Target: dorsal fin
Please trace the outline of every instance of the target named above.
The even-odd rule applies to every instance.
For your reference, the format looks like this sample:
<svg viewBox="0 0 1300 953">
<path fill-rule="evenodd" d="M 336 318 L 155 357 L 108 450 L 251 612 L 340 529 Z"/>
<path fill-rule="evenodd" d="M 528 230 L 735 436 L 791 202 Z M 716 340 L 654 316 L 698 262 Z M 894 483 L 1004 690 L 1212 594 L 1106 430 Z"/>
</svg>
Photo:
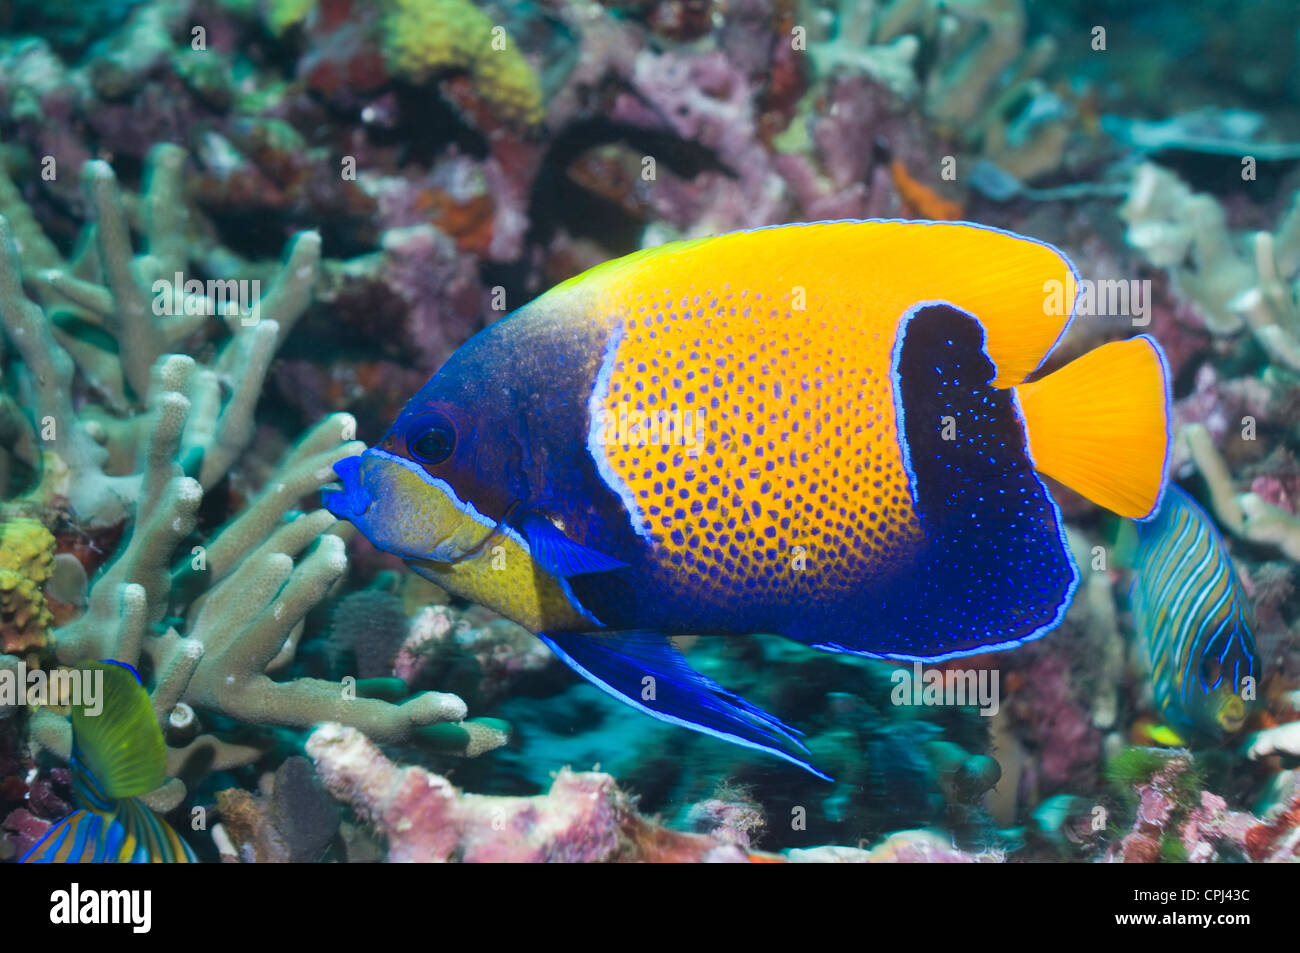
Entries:
<svg viewBox="0 0 1300 953">
<path fill-rule="evenodd" d="M 1078 277 L 1068 259 L 1050 244 L 974 223 L 879 220 L 829 222 L 765 227 L 708 238 L 676 242 L 648 249 L 600 265 L 554 288 L 548 295 L 584 290 L 619 295 L 659 291 L 670 274 L 673 289 L 716 288 L 722 281 L 737 286 L 753 278 L 753 288 L 766 294 L 804 296 L 809 313 L 814 313 L 813 296 L 833 297 L 835 302 L 821 302 L 820 314 L 864 307 L 886 318 L 898 319 L 922 302 L 947 302 L 978 317 L 986 332 L 986 349 L 997 370 L 994 387 L 1018 385 L 1040 365 L 1069 324 Z"/>
<path fill-rule="evenodd" d="M 165 781 L 165 745 L 149 697 L 133 669 L 120 662 L 92 662 L 82 667 L 92 677 L 102 672 L 102 691 L 97 699 L 83 699 L 83 704 L 74 706 L 71 713 L 76 768 L 90 775 L 98 791 L 113 799 L 147 794 Z"/>
</svg>

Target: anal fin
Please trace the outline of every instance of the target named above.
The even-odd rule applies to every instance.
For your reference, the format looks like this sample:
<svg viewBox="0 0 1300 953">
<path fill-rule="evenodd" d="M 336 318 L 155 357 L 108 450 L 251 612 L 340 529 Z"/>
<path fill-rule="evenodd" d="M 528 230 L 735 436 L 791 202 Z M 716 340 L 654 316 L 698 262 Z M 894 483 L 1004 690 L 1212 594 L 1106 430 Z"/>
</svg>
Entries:
<svg viewBox="0 0 1300 953">
<path fill-rule="evenodd" d="M 539 637 L 571 668 L 605 692 L 652 717 L 780 757 L 824 779 L 833 780 L 806 761 L 807 750 L 796 732 L 773 716 L 691 668 L 666 637 L 656 631 L 628 631 L 583 633 L 537 633 Z"/>
</svg>

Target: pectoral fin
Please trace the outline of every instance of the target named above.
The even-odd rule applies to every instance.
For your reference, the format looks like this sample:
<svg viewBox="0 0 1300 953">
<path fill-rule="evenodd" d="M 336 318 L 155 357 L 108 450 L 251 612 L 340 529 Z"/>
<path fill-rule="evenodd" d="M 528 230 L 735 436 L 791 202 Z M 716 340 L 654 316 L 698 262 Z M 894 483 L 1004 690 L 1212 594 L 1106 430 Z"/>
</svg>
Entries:
<svg viewBox="0 0 1300 953">
<path fill-rule="evenodd" d="M 566 664 L 605 692 L 655 718 L 780 757 L 826 780 L 833 780 L 807 762 L 807 750 L 796 732 L 778 719 L 691 668 L 662 633 L 644 631 L 584 633 L 541 633 L 537 634 Z"/>
<path fill-rule="evenodd" d="M 520 528 L 529 545 L 533 559 L 548 572 L 565 579 L 578 575 L 603 572 L 626 567 L 625 563 L 571 540 L 545 516 L 529 511 L 521 517 Z"/>
</svg>

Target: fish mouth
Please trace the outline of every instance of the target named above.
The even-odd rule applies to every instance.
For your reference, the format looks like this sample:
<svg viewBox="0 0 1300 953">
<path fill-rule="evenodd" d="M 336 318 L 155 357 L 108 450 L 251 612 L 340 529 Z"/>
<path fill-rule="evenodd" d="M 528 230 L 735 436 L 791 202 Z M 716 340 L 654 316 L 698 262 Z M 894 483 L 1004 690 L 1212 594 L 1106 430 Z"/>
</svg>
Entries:
<svg viewBox="0 0 1300 953">
<path fill-rule="evenodd" d="M 1225 702 L 1219 712 L 1217 720 L 1221 728 L 1229 734 L 1234 734 L 1242 728 L 1246 719 L 1245 705 L 1240 698 L 1234 695 Z"/>
<path fill-rule="evenodd" d="M 405 559 L 447 568 L 481 555 L 493 538 L 501 534 L 517 508 L 518 503 L 512 503 L 500 519 L 490 525 L 481 515 L 476 517 L 484 526 L 481 536 L 470 535 L 456 508 L 460 505 L 448 487 L 434 488 L 439 501 L 447 496 L 447 503 L 433 503 L 426 515 L 433 517 L 432 534 L 418 541 L 405 538 L 401 525 L 388 526 L 387 508 L 379 504 L 384 493 L 401 491 L 390 483 L 389 477 L 413 469 L 400 460 L 385 460 L 386 454 L 374 455 L 373 448 L 358 456 L 347 457 L 335 463 L 333 469 L 339 480 L 321 487 L 322 505 L 336 517 L 353 523 L 377 548 Z M 404 464 L 395 470 L 388 470 L 391 463 Z"/>
<path fill-rule="evenodd" d="M 342 459 L 333 465 L 334 472 L 340 478 L 337 483 L 322 487 L 322 505 L 330 512 L 338 518 L 352 521 L 364 515 L 373 503 L 373 499 L 363 486 L 360 475 L 361 463 L 361 456 L 353 456 Z"/>
<path fill-rule="evenodd" d="M 1230 734 L 1234 734 L 1241 730 L 1245 723 L 1245 719 L 1244 712 L 1231 711 L 1222 713 L 1219 720 L 1224 731 Z"/>
</svg>

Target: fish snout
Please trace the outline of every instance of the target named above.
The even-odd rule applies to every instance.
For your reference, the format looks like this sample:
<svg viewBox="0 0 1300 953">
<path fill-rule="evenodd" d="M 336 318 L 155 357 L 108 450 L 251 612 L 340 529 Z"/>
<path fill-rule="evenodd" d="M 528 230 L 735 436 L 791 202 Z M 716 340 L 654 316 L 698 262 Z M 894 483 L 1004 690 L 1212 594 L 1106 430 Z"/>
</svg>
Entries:
<svg viewBox="0 0 1300 953">
<path fill-rule="evenodd" d="M 342 489 L 327 489 L 322 492 L 322 503 L 330 512 L 341 519 L 352 520 L 365 514 L 373 502 L 372 498 L 362 484 L 361 473 L 361 456 L 352 456 L 336 462 L 333 468 L 342 485 Z"/>
<path fill-rule="evenodd" d="M 1226 699 L 1219 711 L 1218 720 L 1220 726 L 1226 733 L 1233 734 L 1240 730 L 1244 724 L 1246 716 L 1246 709 L 1243 700 L 1235 694 Z"/>
</svg>

